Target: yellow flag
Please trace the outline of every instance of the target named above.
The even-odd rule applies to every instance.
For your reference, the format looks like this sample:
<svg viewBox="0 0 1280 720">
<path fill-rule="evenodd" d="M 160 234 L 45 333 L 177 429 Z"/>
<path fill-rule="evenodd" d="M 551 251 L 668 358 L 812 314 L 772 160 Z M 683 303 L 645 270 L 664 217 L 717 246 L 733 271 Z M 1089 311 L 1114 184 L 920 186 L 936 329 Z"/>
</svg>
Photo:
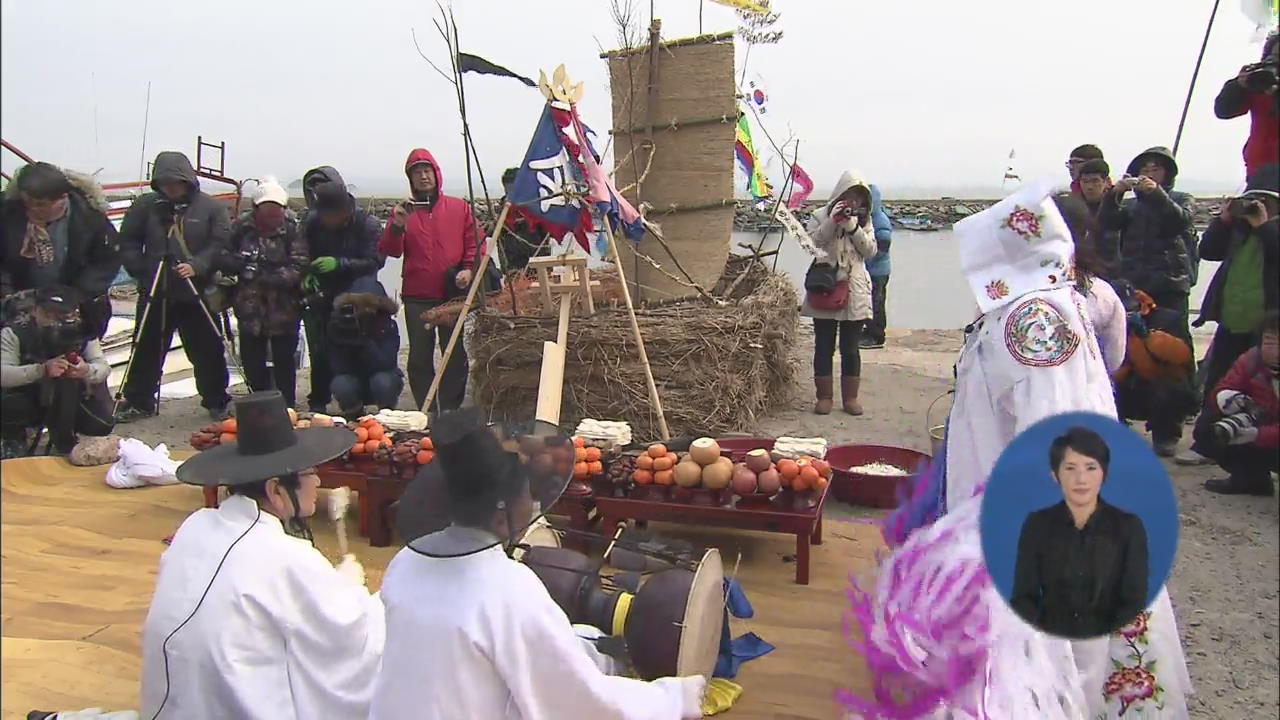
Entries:
<svg viewBox="0 0 1280 720">
<path fill-rule="evenodd" d="M 712 2 L 748 12 L 764 14 L 770 12 L 767 8 L 758 3 L 751 0 L 712 0 Z"/>
</svg>

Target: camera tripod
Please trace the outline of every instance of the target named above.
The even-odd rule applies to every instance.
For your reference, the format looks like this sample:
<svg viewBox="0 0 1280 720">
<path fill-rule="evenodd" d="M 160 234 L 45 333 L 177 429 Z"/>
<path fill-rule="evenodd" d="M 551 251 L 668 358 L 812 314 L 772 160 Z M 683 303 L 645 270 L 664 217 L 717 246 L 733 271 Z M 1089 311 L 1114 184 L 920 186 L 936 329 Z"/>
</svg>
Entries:
<svg viewBox="0 0 1280 720">
<path fill-rule="evenodd" d="M 149 289 L 141 317 L 134 325 L 131 351 L 121 383 L 114 396 L 112 415 L 116 414 L 123 399 L 124 390 L 131 376 L 142 336 L 157 300 L 157 292 L 166 271 L 175 265 L 173 256 L 165 255 L 157 266 L 150 281 Z M 229 326 L 225 332 L 222 324 L 218 322 L 190 278 L 181 278 L 192 293 L 209 325 L 222 342 L 233 365 L 244 382 L 245 375 L 231 340 Z M 155 413 L 159 414 L 164 362 L 171 348 L 171 342 L 159 344 L 159 371 L 153 394 Z M 169 300 L 166 287 L 166 295 L 159 299 L 159 330 L 163 335 L 167 320 L 167 307 Z"/>
</svg>

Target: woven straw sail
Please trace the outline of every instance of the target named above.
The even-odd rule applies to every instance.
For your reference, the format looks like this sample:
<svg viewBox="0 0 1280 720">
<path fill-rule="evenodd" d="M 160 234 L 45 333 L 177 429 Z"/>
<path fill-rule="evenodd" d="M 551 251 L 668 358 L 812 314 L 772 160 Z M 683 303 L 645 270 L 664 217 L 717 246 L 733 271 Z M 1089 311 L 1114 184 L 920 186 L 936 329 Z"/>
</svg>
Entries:
<svg viewBox="0 0 1280 720">
<path fill-rule="evenodd" d="M 637 208 L 642 201 L 652 206 L 647 217 L 660 225 L 667 245 L 694 282 L 709 290 L 719 280 L 729 256 L 734 217 L 733 186 L 736 103 L 734 84 L 734 47 L 731 33 L 672 41 L 659 46 L 654 111 L 648 113 L 649 46 L 608 53 L 613 112 L 615 183 L 620 189 L 633 185 L 648 163 L 644 142 L 651 136 L 656 149 L 638 198 L 635 186 L 623 193 Z M 638 262 L 625 241 L 620 246 L 624 268 L 639 287 L 636 293 L 645 302 L 692 295 L 696 291 L 671 279 L 642 259 Z M 684 280 L 684 275 L 659 241 L 647 234 L 638 248 L 656 261 L 668 272 Z"/>
</svg>

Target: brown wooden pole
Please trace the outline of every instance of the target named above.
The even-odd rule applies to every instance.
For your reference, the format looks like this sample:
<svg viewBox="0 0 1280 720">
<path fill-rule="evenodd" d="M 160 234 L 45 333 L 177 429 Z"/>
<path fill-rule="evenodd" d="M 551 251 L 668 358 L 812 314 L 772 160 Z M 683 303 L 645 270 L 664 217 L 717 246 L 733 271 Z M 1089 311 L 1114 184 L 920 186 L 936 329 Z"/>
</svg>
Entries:
<svg viewBox="0 0 1280 720">
<path fill-rule="evenodd" d="M 603 220 L 612 253 L 617 261 L 616 263 L 619 274 L 620 285 L 645 376 L 650 401 L 657 415 L 661 441 L 670 440 L 670 433 L 647 355 L 644 342 L 636 316 L 631 296 L 626 280 L 614 232 L 607 217 Z"/>
<path fill-rule="evenodd" d="M 494 232 L 486 243 L 485 252 L 480 261 L 473 271 L 473 275 L 470 286 L 447 345 L 442 353 L 441 362 L 436 371 L 421 411 L 430 417 L 429 409 L 437 393 L 449 361 L 460 339 L 466 318 L 476 298 L 488 265 L 495 250 L 498 237 L 504 224 L 510 208 L 510 203 L 506 201 L 498 217 Z M 467 372 L 467 382 L 471 381 Z M 412 321 L 419 322 L 420 318 Z"/>
</svg>

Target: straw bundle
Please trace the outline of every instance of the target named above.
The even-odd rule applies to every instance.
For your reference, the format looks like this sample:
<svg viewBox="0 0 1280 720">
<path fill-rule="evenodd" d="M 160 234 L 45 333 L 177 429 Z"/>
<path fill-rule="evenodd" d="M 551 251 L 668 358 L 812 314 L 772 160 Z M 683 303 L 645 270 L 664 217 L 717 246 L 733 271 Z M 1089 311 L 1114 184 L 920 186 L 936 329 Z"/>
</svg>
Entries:
<svg viewBox="0 0 1280 720">
<path fill-rule="evenodd" d="M 786 399 L 791 392 L 795 368 L 792 352 L 798 321 L 798 298 L 791 282 L 755 260 L 732 258 L 714 293 L 728 301 L 724 306 L 694 298 L 637 308 L 636 313 L 672 435 L 734 431 L 749 428 L 760 414 Z M 626 311 L 622 304 L 601 304 L 592 317 L 575 317 L 570 324 L 566 360 L 562 417 L 572 422 L 584 417 L 624 420 L 631 424 L 638 439 L 657 439 L 658 431 Z M 535 407 L 544 341 L 555 341 L 556 318 L 515 316 L 487 309 L 479 314 L 472 349 L 476 402 L 492 408 L 496 417 L 515 419 L 531 417 Z"/>
</svg>

